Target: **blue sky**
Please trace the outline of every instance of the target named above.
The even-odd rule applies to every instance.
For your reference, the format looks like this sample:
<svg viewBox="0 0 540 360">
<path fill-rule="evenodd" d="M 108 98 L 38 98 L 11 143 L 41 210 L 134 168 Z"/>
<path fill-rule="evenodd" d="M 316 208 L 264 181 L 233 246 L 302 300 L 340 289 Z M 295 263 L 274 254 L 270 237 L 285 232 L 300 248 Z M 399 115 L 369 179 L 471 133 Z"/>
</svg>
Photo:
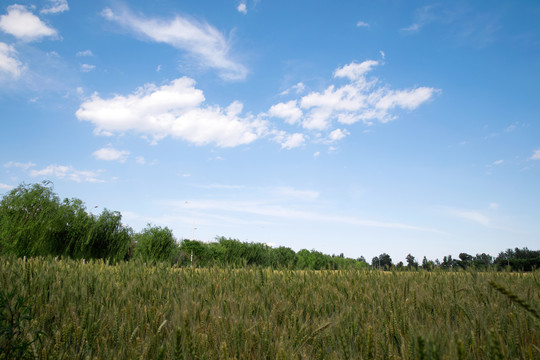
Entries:
<svg viewBox="0 0 540 360">
<path fill-rule="evenodd" d="M 2 2 L 0 8 L 0 193 L 5 193 L 22 182 L 52 181 L 59 196 L 81 198 L 95 214 L 106 208 L 122 212 L 124 222 L 139 232 L 147 223 L 170 227 L 178 239 L 194 238 L 210 242 L 217 235 L 299 249 L 304 248 L 369 259 L 386 251 L 397 263 L 408 254 L 435 259 L 450 254 L 487 252 L 493 255 L 510 247 L 540 247 L 540 4 L 536 1 L 267 1 L 75 1 L 57 0 Z"/>
</svg>

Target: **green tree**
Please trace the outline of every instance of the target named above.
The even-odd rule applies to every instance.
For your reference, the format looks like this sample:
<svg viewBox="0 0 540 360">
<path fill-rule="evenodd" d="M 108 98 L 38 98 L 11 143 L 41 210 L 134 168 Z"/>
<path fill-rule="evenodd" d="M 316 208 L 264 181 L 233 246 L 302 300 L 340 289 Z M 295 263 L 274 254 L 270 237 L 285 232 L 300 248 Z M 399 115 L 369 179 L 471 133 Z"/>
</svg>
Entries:
<svg viewBox="0 0 540 360">
<path fill-rule="evenodd" d="M 63 225 L 59 216 L 60 201 L 57 195 L 53 192 L 52 183 L 45 181 L 40 184 L 27 184 L 23 183 L 5 195 L 0 203 L 0 252 L 20 256 L 30 256 L 43 255 L 58 252 L 58 241 L 63 230 Z"/>
<path fill-rule="evenodd" d="M 166 227 L 164 228 L 147 224 L 147 226 L 139 233 L 135 235 L 136 246 L 135 249 L 135 256 L 140 258 L 144 261 L 153 262 L 172 262 L 178 253 L 178 246 L 171 230 Z"/>
<path fill-rule="evenodd" d="M 122 215 L 117 211 L 112 211 L 104 209 L 99 217 L 92 216 L 88 232 L 80 247 L 80 254 L 85 258 L 98 258 L 109 259 L 115 261 L 123 260 L 128 257 L 130 245 L 133 237 L 133 231 L 128 227 L 123 226 L 121 222 Z"/>
<path fill-rule="evenodd" d="M 418 267 L 418 263 L 415 258 L 415 257 L 410 254 L 408 254 L 406 258 L 407 264 L 407 268 L 410 270 L 414 268 L 415 269 L 419 268 Z"/>
<path fill-rule="evenodd" d="M 460 253 L 459 256 L 459 260 L 456 261 L 458 266 L 459 266 L 465 269 L 470 267 L 472 264 L 473 260 L 473 256 L 466 253 Z"/>
<path fill-rule="evenodd" d="M 380 255 L 379 256 L 380 267 L 386 270 L 390 269 L 393 265 L 390 255 L 384 253 Z"/>
<path fill-rule="evenodd" d="M 298 258 L 295 252 L 291 249 L 287 247 L 281 246 L 271 250 L 271 254 L 272 264 L 274 268 L 280 267 L 293 268 L 297 265 Z"/>
</svg>

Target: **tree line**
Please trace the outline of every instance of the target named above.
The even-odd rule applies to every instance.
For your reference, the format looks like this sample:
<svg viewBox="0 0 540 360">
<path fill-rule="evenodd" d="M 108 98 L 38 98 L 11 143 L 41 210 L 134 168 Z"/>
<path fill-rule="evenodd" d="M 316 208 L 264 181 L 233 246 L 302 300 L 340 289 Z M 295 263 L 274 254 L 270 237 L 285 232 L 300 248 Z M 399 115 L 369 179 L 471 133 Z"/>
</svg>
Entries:
<svg viewBox="0 0 540 360">
<path fill-rule="evenodd" d="M 362 257 L 356 259 L 324 254 L 318 251 L 303 249 L 297 252 L 284 246 L 274 248 L 262 243 L 250 243 L 220 236 L 210 243 L 186 239 L 178 242 L 169 228 L 149 224 L 139 233 L 121 223 L 122 215 L 118 212 L 105 209 L 98 215 L 90 214 L 81 200 L 75 198 L 62 200 L 54 191 L 50 181 L 34 184 L 21 184 L 3 197 L 0 203 L 0 255 L 33 256 L 60 256 L 87 259 L 106 259 L 113 262 L 136 259 L 146 262 L 166 262 L 183 266 L 231 266 L 235 267 L 252 266 L 298 269 L 330 270 L 371 268 L 387 270 L 448 269 L 472 268 L 482 270 L 492 268 L 529 271 L 540 267 L 540 252 L 527 249 L 509 249 L 494 258 L 485 253 L 474 256 L 464 253 L 459 254 L 458 259 L 453 259 L 451 255 L 443 257 L 443 261 L 423 259 L 420 265 L 411 254 L 407 255 L 406 264 L 402 262 L 394 264 L 390 256 L 384 253 L 372 259 L 371 265 Z"/>
</svg>

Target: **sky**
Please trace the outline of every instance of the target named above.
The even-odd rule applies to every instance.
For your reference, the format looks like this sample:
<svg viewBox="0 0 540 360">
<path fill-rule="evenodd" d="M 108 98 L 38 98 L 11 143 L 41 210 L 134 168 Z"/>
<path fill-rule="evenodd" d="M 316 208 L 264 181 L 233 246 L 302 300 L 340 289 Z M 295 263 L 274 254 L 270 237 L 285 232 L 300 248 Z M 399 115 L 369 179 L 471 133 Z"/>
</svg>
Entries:
<svg viewBox="0 0 540 360">
<path fill-rule="evenodd" d="M 396 1 L 168 0 L 142 1 L 0 0 L 0 196 L 21 184 L 50 180 L 60 198 L 80 198 L 95 215 L 106 209 L 122 212 L 123 222 L 138 232 L 148 224 L 170 227 L 177 239 L 215 240 L 216 235 L 286 247 L 368 259 L 386 252 L 397 263 L 408 255 L 440 260 L 447 255 L 487 253 L 495 256 L 510 247 L 540 249 L 540 4 L 537 0 L 499 1 Z"/>
</svg>

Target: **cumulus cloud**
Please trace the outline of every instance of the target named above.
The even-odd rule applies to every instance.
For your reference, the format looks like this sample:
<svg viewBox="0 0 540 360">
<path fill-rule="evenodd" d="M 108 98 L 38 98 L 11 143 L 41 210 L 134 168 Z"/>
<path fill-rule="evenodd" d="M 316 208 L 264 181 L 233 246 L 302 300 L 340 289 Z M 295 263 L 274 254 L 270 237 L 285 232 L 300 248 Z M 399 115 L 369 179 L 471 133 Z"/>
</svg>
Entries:
<svg viewBox="0 0 540 360">
<path fill-rule="evenodd" d="M 293 134 L 287 134 L 280 138 L 280 141 L 282 149 L 290 149 L 295 148 L 301 146 L 305 143 L 305 139 L 306 140 L 304 135 L 300 133 L 295 133 Z"/>
<path fill-rule="evenodd" d="M 98 150 L 93 153 L 94 157 L 95 157 L 100 160 L 113 161 L 125 162 L 130 154 L 130 152 L 125 150 L 120 150 L 110 147 L 105 147 L 107 148 L 102 148 Z"/>
<path fill-rule="evenodd" d="M 288 124 L 294 124 L 298 122 L 301 118 L 303 114 L 301 109 L 297 105 L 297 100 L 292 100 L 286 103 L 279 103 L 271 107 L 268 113 L 271 117 L 275 117 L 284 119 Z"/>
<path fill-rule="evenodd" d="M 240 13 L 245 14 L 243 15 L 247 14 L 247 7 L 245 2 L 241 2 L 238 6 L 237 9 Z"/>
<path fill-rule="evenodd" d="M 330 133 L 328 139 L 329 137 L 329 141 L 332 142 L 338 141 L 344 138 L 348 135 L 350 134 L 347 130 L 337 129 L 336 129 Z"/>
<path fill-rule="evenodd" d="M 105 18 L 115 22 L 139 35 L 156 42 L 165 43 L 181 50 L 185 51 L 196 59 L 199 64 L 218 70 L 222 78 L 230 80 L 244 79 L 247 74 L 247 70 L 243 65 L 232 60 L 230 53 L 229 41 L 214 27 L 208 24 L 178 16 L 171 20 L 151 19 L 139 17 L 126 10 L 117 13 L 107 7 L 102 13 Z"/>
<path fill-rule="evenodd" d="M 495 161 L 494 160 L 493 165 L 500 165 L 505 161 L 502 159 L 499 160 Z"/>
<path fill-rule="evenodd" d="M 374 67 L 380 64 L 376 61 L 369 60 L 361 63 L 354 62 L 337 69 L 334 73 L 334 77 L 348 79 L 349 83 L 342 86 L 331 85 L 321 92 L 313 92 L 304 96 L 300 100 L 300 108 L 307 112 L 301 122 L 303 127 L 310 130 L 326 130 L 335 119 L 340 123 L 349 125 L 361 121 L 369 125 L 375 120 L 385 123 L 396 118 L 392 111 L 396 109 L 402 109 L 413 110 L 431 98 L 439 90 L 428 87 L 419 87 L 411 89 L 393 90 L 385 86 L 376 87 L 378 80 L 375 78 L 368 80 L 365 75 Z"/>
<path fill-rule="evenodd" d="M 379 64 L 377 61 L 369 60 L 359 63 L 353 62 L 342 67 L 337 69 L 334 73 L 334 77 L 342 77 L 347 78 L 353 81 L 363 80 L 364 76 L 367 72 L 371 71 L 371 69 Z"/>
<path fill-rule="evenodd" d="M 362 21 L 358 21 L 356 25 L 358 27 L 370 27 L 370 24 L 366 22 Z"/>
<path fill-rule="evenodd" d="M 49 3 L 49 7 L 43 9 L 39 12 L 46 14 L 54 14 L 64 12 L 69 10 L 69 8 L 67 0 L 50 0 Z"/>
<path fill-rule="evenodd" d="M 58 32 L 54 29 L 48 26 L 38 17 L 32 13 L 23 5 L 14 4 L 7 7 L 7 15 L 0 16 L 0 29 L 6 33 L 10 34 L 21 40 L 28 42 L 38 40 L 45 37 L 56 37 Z"/>
<path fill-rule="evenodd" d="M 19 77 L 24 68 L 23 64 L 19 61 L 17 57 L 17 53 L 13 46 L 0 42 L 0 73 L 6 73 L 15 78 Z"/>
<path fill-rule="evenodd" d="M 540 149 L 536 149 L 531 157 L 532 160 L 540 160 Z"/>
<path fill-rule="evenodd" d="M 151 137 L 154 143 L 168 136 L 181 139 L 197 145 L 215 144 L 220 147 L 232 147 L 244 144 L 248 144 L 263 136 L 267 130 L 266 122 L 252 116 L 241 117 L 243 105 L 236 101 L 225 108 L 217 106 L 205 106 L 203 103 L 205 99 L 202 91 L 195 88 L 195 81 L 187 77 L 183 77 L 161 86 L 149 84 L 139 88 L 133 93 L 125 96 L 121 95 L 116 95 L 111 98 L 105 99 L 96 94 L 82 104 L 76 113 L 77 119 L 95 124 L 95 134 L 109 135 L 131 131 L 146 136 Z"/>
</svg>

